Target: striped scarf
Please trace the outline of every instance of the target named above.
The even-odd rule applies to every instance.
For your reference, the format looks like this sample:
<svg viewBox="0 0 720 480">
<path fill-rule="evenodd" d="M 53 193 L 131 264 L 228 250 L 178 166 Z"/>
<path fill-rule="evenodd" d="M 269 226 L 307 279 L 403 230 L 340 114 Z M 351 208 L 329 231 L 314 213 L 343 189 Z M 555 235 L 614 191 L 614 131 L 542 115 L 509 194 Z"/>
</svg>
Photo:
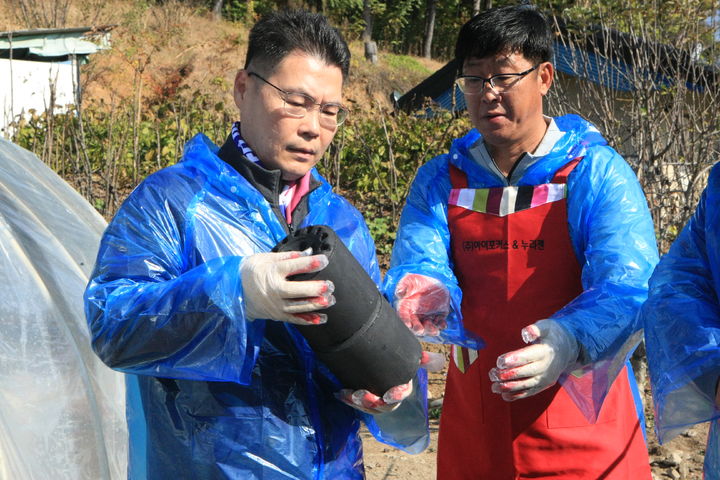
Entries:
<svg viewBox="0 0 720 480">
<path fill-rule="evenodd" d="M 310 171 L 298 180 L 292 181 L 285 181 L 281 192 L 278 199 L 279 207 L 288 224 L 292 224 L 292 213 L 302 198 L 309 190 Z M 237 147 L 242 153 L 246 157 L 251 161 L 261 166 L 263 165 L 260 160 L 242 137 L 240 131 L 240 122 L 235 122 L 232 127 L 231 131 L 231 135 Z"/>
<path fill-rule="evenodd" d="M 244 140 L 241 135 L 240 130 L 240 122 L 235 122 L 232 127 L 231 135 L 237 147 L 242 153 L 247 158 L 254 163 L 259 164 L 260 160 L 255 154 L 249 146 Z"/>
</svg>

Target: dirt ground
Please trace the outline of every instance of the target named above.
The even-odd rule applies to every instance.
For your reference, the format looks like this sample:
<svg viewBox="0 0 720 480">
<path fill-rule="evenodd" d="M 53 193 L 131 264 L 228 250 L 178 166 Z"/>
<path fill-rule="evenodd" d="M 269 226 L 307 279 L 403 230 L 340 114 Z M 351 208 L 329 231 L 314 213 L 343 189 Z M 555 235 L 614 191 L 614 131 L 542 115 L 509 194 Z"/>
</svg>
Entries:
<svg viewBox="0 0 720 480">
<path fill-rule="evenodd" d="M 405 479 L 422 480 L 435 478 L 437 439 L 439 423 L 437 419 L 430 422 L 431 436 L 431 445 L 423 452 L 416 455 L 411 455 L 396 449 L 387 446 L 376 441 L 368 431 L 362 431 L 366 476 L 366 480 L 396 480 Z"/>
<path fill-rule="evenodd" d="M 647 385 L 644 389 L 648 444 L 653 480 L 702 480 L 702 466 L 708 425 L 697 426 L 663 445 L 659 445 L 653 429 L 652 406 L 649 387 Z M 410 455 L 377 442 L 366 430 L 362 432 L 367 480 L 429 480 L 435 478 L 437 443 L 439 420 L 434 418 L 430 423 L 431 437 L 431 445 L 423 452 L 416 455 Z M 444 373 L 431 375 L 430 388 L 430 398 L 441 398 L 444 387 Z"/>
</svg>

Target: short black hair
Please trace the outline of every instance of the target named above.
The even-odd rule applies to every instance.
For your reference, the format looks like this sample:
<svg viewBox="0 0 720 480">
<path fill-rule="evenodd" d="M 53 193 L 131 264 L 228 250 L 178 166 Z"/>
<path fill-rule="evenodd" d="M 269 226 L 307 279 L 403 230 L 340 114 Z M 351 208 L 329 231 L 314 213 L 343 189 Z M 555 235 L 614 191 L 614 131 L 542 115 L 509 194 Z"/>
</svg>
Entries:
<svg viewBox="0 0 720 480">
<path fill-rule="evenodd" d="M 252 28 L 250 32 L 245 64 L 246 70 L 251 64 L 269 74 L 291 52 L 297 50 L 324 60 L 329 65 L 340 67 L 344 80 L 349 73 L 350 53 L 347 44 L 338 30 L 330 25 L 323 15 L 301 10 L 284 10 L 270 13 L 259 20 Z"/>
<path fill-rule="evenodd" d="M 534 5 L 515 5 L 489 9 L 475 16 L 462 27 L 459 33 L 455 50 L 455 55 L 461 69 L 466 60 L 472 58 L 484 58 L 503 53 L 521 53 L 525 58 L 534 63 L 551 61 L 553 53 L 553 35 L 549 24 L 545 17 Z"/>
</svg>

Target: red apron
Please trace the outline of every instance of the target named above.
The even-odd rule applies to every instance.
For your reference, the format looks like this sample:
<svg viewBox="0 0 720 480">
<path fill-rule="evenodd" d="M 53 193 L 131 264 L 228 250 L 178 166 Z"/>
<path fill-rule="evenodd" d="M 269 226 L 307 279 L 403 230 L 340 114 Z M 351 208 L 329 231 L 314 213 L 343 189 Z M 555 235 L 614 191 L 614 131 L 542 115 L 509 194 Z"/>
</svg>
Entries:
<svg viewBox="0 0 720 480">
<path fill-rule="evenodd" d="M 623 369 L 610 389 L 596 424 L 590 424 L 565 391 L 557 385 L 532 397 L 514 402 L 505 402 L 500 395 L 492 393 L 488 373 L 499 355 L 525 346 L 521 339 L 520 329 L 538 320 L 550 317 L 582 292 L 581 271 L 572 247 L 567 223 L 566 178 L 581 159 L 575 159 L 559 170 L 550 184 L 488 189 L 468 189 L 466 174 L 450 165 L 452 189 L 448 211 L 454 269 L 463 293 L 462 310 L 465 327 L 481 336 L 488 345 L 478 352 L 455 346 L 448 375 L 439 436 L 438 479 L 503 480 L 550 478 L 597 480 L 642 480 L 651 478 L 648 455 L 629 383 L 627 369 Z"/>
</svg>

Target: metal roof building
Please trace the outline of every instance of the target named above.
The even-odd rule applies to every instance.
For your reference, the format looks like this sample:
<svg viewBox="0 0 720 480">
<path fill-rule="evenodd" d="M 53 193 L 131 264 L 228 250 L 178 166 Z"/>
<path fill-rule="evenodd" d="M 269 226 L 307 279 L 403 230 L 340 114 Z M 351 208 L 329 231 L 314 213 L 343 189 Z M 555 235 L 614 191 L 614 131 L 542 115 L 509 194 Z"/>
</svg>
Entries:
<svg viewBox="0 0 720 480">
<path fill-rule="evenodd" d="M 590 29 L 588 33 L 569 35 L 564 26 L 559 31 L 553 46 L 554 52 L 553 61 L 556 71 L 563 75 L 590 82 L 618 92 L 631 92 L 638 87 L 637 82 L 649 81 L 658 88 L 674 84 L 675 73 L 680 69 L 685 72 L 685 87 L 697 91 L 717 82 L 718 70 L 699 61 L 695 56 L 666 45 L 646 41 L 637 37 L 610 29 Z M 459 71 L 459 63 L 454 59 L 396 100 L 396 107 L 406 111 L 412 111 L 423 107 L 428 98 L 442 108 L 454 111 L 463 111 L 466 107 L 463 94 L 452 86 Z M 641 70 L 636 65 L 644 65 Z"/>
<path fill-rule="evenodd" d="M 55 111 L 65 111 L 68 105 L 79 105 L 81 101 L 80 65 L 87 63 L 89 55 L 110 48 L 110 31 L 114 26 L 52 29 L 41 29 L 5 32 L 0 32 L 0 114 L 0 130 L 4 130 L 21 116 L 26 115 L 32 110 L 42 112 L 51 108 Z"/>
</svg>

